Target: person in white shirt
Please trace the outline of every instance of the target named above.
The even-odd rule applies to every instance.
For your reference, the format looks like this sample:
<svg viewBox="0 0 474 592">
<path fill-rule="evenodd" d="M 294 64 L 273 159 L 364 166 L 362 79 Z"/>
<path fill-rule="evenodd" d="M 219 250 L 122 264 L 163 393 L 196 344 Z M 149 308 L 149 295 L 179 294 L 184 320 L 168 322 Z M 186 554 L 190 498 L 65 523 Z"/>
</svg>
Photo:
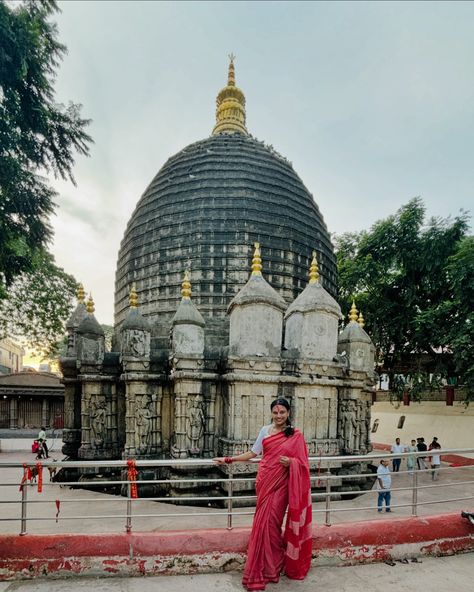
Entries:
<svg viewBox="0 0 474 592">
<path fill-rule="evenodd" d="M 385 459 L 382 459 L 377 470 L 377 482 L 378 498 L 377 502 L 378 512 L 382 512 L 383 503 L 385 500 L 385 508 L 386 512 L 391 512 L 390 504 L 391 502 L 391 478 L 389 466 L 389 461 Z"/>
<path fill-rule="evenodd" d="M 406 451 L 406 447 L 400 443 L 400 438 L 396 438 L 395 444 L 392 445 L 391 450 L 392 454 L 403 453 Z M 401 458 L 393 458 L 392 464 L 393 466 L 393 472 L 399 472 L 400 468 L 401 460 Z"/>
<path fill-rule="evenodd" d="M 44 426 L 41 426 L 41 428 L 37 439 L 42 445 L 45 457 L 45 458 L 49 458 L 49 453 L 48 448 L 46 442 L 46 431 Z"/>
</svg>

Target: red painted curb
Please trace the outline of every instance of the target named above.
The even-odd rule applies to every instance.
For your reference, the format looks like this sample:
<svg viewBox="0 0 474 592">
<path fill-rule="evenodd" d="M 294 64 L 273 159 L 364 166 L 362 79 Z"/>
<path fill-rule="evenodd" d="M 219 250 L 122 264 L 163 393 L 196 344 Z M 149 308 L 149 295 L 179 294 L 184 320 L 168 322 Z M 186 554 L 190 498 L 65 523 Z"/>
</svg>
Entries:
<svg viewBox="0 0 474 592">
<path fill-rule="evenodd" d="M 240 565 L 245 555 L 250 528 L 243 527 L 230 530 L 216 529 L 118 534 L 10 535 L 0 537 L 0 580 L 32 578 L 44 575 L 139 575 L 165 573 L 189 573 L 219 571 Z M 328 563 L 349 564 L 376 561 L 427 554 L 438 555 L 474 550 L 474 527 L 457 512 L 428 517 L 398 518 L 313 527 L 313 558 L 316 563 Z"/>
</svg>

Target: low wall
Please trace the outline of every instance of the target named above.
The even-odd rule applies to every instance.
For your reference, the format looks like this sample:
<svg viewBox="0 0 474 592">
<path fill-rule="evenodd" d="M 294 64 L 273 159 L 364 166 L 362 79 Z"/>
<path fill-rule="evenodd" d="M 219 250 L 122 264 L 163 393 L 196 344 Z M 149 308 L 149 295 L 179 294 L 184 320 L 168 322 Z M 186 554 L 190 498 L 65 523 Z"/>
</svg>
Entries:
<svg viewBox="0 0 474 592">
<path fill-rule="evenodd" d="M 244 563 L 250 530 L 249 526 L 231 530 L 215 529 L 145 533 L 85 535 L 81 534 L 8 536 L 0 536 L 0 580 L 29 579 L 40 577 L 95 576 L 120 576 L 199 573 L 238 570 Z M 474 550 L 474 527 L 457 512 L 428 517 L 397 518 L 313 527 L 313 565 L 346 565 L 409 558 L 425 555 L 447 555 Z"/>
<path fill-rule="evenodd" d="M 31 453 L 32 442 L 33 444 L 33 438 L 2 438 L 0 441 L 0 452 L 30 451 Z"/>
<path fill-rule="evenodd" d="M 409 444 L 411 439 L 423 436 L 428 445 L 433 436 L 437 436 L 443 448 L 472 448 L 474 419 L 474 403 L 467 407 L 460 403 L 456 403 L 451 407 L 446 405 L 442 402 L 430 402 L 412 403 L 407 406 L 399 403 L 377 402 L 371 407 L 371 426 L 378 419 L 378 429 L 370 434 L 372 442 L 391 444 L 394 443 L 396 437 L 400 437 L 403 444 Z M 404 417 L 403 428 L 397 428 L 403 415 Z M 466 456 L 473 456 L 467 453 Z"/>
</svg>

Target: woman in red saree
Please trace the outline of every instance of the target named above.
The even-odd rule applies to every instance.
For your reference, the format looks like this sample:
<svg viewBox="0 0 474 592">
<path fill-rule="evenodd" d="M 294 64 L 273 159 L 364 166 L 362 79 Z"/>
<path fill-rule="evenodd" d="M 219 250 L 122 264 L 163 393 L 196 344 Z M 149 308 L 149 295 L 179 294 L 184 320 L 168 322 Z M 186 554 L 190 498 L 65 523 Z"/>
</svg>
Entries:
<svg viewBox="0 0 474 592">
<path fill-rule="evenodd" d="M 312 546 L 312 509 L 308 454 L 307 448 L 302 433 L 291 427 L 289 419 L 290 404 L 284 399 L 277 399 L 271 403 L 272 424 L 263 427 L 251 451 L 234 457 L 215 458 L 218 463 L 246 462 L 259 454 L 263 453 L 256 482 L 257 503 L 243 577 L 243 584 L 247 590 L 264 590 L 267 583 L 278 582 L 282 570 L 289 579 L 304 579 L 310 567 Z M 282 536 L 282 524 L 287 507 L 288 513 L 284 533 Z"/>
</svg>

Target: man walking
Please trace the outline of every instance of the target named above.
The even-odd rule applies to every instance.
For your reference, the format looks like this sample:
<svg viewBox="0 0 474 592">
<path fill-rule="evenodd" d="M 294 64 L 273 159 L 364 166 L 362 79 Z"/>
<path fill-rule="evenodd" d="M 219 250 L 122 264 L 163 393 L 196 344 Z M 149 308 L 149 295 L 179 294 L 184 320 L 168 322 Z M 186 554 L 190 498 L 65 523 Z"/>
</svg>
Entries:
<svg viewBox="0 0 474 592">
<path fill-rule="evenodd" d="M 391 512 L 390 504 L 391 502 L 391 478 L 389 466 L 389 461 L 385 459 L 382 459 L 377 470 L 377 480 L 378 500 L 377 502 L 378 512 L 382 512 L 383 503 L 385 500 L 385 512 Z"/>
<path fill-rule="evenodd" d="M 400 444 L 400 438 L 397 437 L 395 442 L 396 443 L 392 445 L 391 450 L 392 454 L 403 453 L 405 452 L 405 446 Z M 400 468 L 401 460 L 401 458 L 393 458 L 392 464 L 393 468 L 393 472 L 399 472 Z"/>
<path fill-rule="evenodd" d="M 44 426 L 41 426 L 41 428 L 37 439 L 42 445 L 45 456 L 45 458 L 49 458 L 49 453 L 46 441 L 46 430 Z"/>
<path fill-rule="evenodd" d="M 420 452 L 426 452 L 427 450 L 427 446 L 424 440 L 424 437 L 420 437 L 418 438 L 417 439 L 417 450 Z M 427 469 L 426 458 L 425 456 L 419 456 L 417 459 L 417 465 L 419 470 L 423 470 Z"/>
</svg>

